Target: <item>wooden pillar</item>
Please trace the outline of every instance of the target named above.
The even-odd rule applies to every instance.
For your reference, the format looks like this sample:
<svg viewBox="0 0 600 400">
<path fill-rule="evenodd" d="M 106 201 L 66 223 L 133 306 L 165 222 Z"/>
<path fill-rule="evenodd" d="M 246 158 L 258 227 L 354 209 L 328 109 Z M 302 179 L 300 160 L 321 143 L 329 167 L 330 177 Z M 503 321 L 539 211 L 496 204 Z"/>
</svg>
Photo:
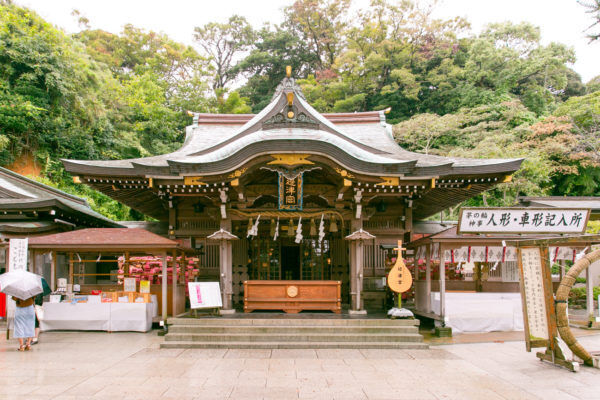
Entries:
<svg viewBox="0 0 600 400">
<path fill-rule="evenodd" d="M 411 242 L 412 240 L 413 221 L 412 214 L 412 200 L 408 200 L 407 206 L 404 209 L 404 215 L 405 219 L 404 224 L 404 242 L 407 244 Z"/>
<path fill-rule="evenodd" d="M 356 303 L 355 310 L 362 310 L 361 296 L 363 276 L 364 241 L 359 239 L 356 243 Z"/>
<path fill-rule="evenodd" d="M 161 254 L 162 262 L 162 272 L 161 276 L 162 292 L 162 321 L 166 326 L 167 318 L 167 256 L 166 252 Z"/>
<path fill-rule="evenodd" d="M 426 291 L 425 312 L 431 312 L 431 265 L 432 247 L 432 243 L 426 245 L 426 275 L 425 279 L 426 283 Z"/>
<path fill-rule="evenodd" d="M 353 240 L 350 244 L 350 258 L 349 262 L 350 272 L 350 310 L 354 312 L 358 312 L 365 313 L 362 310 L 361 297 L 363 272 L 362 269 L 363 260 L 362 243 L 359 244 L 360 240 Z M 350 231 L 354 232 L 362 228 L 362 219 L 352 218 L 350 225 Z"/>
<path fill-rule="evenodd" d="M 220 240 L 220 278 L 222 290 L 222 304 L 223 302 L 222 310 L 227 311 L 233 310 L 232 296 L 233 292 L 232 283 L 232 245 L 230 241 L 226 240 Z"/>
<path fill-rule="evenodd" d="M 168 231 L 169 239 L 175 239 L 175 237 L 174 232 L 177 226 L 177 211 L 175 201 L 175 199 L 171 199 L 173 200 L 169 200 L 169 229 Z"/>
<path fill-rule="evenodd" d="M 57 290 L 56 289 L 56 259 L 57 255 L 56 251 L 52 251 L 51 254 L 51 279 L 50 286 L 53 291 Z"/>
<path fill-rule="evenodd" d="M 74 283 L 73 280 L 73 268 L 74 270 L 73 261 L 73 254 L 71 251 L 69 254 L 68 252 L 69 260 L 69 272 L 68 281 L 67 283 L 72 285 Z"/>
<path fill-rule="evenodd" d="M 235 312 L 233 308 L 233 286 L 232 282 L 233 278 L 232 265 L 233 256 L 232 251 L 232 244 L 230 240 L 220 240 L 220 250 L 219 254 L 220 260 L 220 279 L 222 298 L 222 307 L 221 311 L 225 313 L 231 313 Z M 220 224 L 221 229 L 231 232 L 232 228 L 232 223 L 231 218 L 222 218 Z"/>
<path fill-rule="evenodd" d="M 355 249 L 356 245 L 356 241 L 350 241 L 349 252 L 349 262 L 350 272 L 349 276 L 350 290 L 350 309 L 356 311 L 356 306 L 357 283 L 356 276 L 357 278 L 356 260 L 356 251 Z"/>
<path fill-rule="evenodd" d="M 440 299 L 440 316 L 442 319 L 442 326 L 445 326 L 445 288 L 446 284 L 445 269 L 446 260 L 445 259 L 445 249 L 440 242 L 440 246 L 439 250 L 440 254 L 439 277 Z"/>
<path fill-rule="evenodd" d="M 565 274 L 565 260 L 558 260 L 559 262 L 560 267 L 559 270 L 559 282 L 561 281 Z"/>
<path fill-rule="evenodd" d="M 28 261 L 28 271 L 32 273 L 35 273 L 35 250 L 29 250 Z"/>
<path fill-rule="evenodd" d="M 175 249 L 172 252 L 172 316 L 175 317 L 177 316 L 177 302 L 178 298 L 177 293 L 177 253 Z"/>
</svg>

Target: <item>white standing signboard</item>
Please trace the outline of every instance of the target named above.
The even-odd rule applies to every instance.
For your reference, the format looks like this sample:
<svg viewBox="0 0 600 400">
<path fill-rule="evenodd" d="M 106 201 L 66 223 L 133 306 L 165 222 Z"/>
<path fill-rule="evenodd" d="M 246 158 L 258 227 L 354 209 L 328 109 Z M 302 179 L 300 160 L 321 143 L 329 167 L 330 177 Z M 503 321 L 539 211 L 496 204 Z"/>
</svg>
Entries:
<svg viewBox="0 0 600 400">
<path fill-rule="evenodd" d="M 9 252 L 9 257 L 8 270 L 27 270 L 27 262 L 28 242 L 28 238 L 22 239 L 16 239 L 12 238 L 14 239 L 10 239 Z"/>
<path fill-rule="evenodd" d="M 222 307 L 222 300 L 219 282 L 189 282 L 188 285 L 190 304 L 190 309 L 209 308 L 218 308 Z"/>
<path fill-rule="evenodd" d="M 590 213 L 589 209 L 530 208 L 462 208 L 459 215 L 458 233 L 555 233 L 559 234 L 572 233 L 583 233 L 586 228 Z"/>
<path fill-rule="evenodd" d="M 526 321 L 529 333 L 529 340 L 549 340 L 549 335 L 544 285 L 542 268 L 543 268 L 540 248 L 536 247 L 523 247 L 521 251 L 522 281 L 525 307 L 526 309 Z"/>
</svg>

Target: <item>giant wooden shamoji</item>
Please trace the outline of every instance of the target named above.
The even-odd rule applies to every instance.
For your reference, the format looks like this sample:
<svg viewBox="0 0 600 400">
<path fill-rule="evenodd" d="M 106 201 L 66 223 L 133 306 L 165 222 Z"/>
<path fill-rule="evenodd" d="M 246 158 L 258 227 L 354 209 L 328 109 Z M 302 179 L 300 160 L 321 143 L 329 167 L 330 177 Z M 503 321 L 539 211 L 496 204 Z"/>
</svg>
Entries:
<svg viewBox="0 0 600 400">
<path fill-rule="evenodd" d="M 401 293 L 405 292 L 411 288 L 413 280 L 410 270 L 406 266 L 403 261 L 402 254 L 402 242 L 400 239 L 398 242 L 398 254 L 395 265 L 392 268 L 388 274 L 387 281 L 389 288 L 393 291 L 397 293 Z"/>
</svg>

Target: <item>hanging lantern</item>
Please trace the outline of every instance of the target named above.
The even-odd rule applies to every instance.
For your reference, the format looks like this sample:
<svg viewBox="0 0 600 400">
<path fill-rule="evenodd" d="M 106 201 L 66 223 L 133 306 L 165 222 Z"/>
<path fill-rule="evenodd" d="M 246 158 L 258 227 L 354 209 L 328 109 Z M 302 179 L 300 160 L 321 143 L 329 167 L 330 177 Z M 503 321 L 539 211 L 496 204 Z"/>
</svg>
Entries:
<svg viewBox="0 0 600 400">
<path fill-rule="evenodd" d="M 293 223 L 293 219 L 290 219 L 289 221 L 288 232 L 288 236 L 295 236 L 294 226 Z"/>
<path fill-rule="evenodd" d="M 314 219 L 311 219 L 310 228 L 310 236 L 316 236 L 317 234 L 316 225 Z"/>
<path fill-rule="evenodd" d="M 330 231 L 331 233 L 338 232 L 338 227 L 336 221 L 334 217 L 331 218 L 330 227 Z"/>
</svg>

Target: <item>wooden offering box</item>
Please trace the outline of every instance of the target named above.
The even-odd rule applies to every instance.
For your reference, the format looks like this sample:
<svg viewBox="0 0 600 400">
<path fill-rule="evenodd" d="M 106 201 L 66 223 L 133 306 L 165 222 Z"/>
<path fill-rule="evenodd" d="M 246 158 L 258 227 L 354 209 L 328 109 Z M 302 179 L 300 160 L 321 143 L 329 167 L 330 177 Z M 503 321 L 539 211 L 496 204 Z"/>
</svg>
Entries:
<svg viewBox="0 0 600 400">
<path fill-rule="evenodd" d="M 288 313 L 297 313 L 304 310 L 329 310 L 336 313 L 341 313 L 341 282 L 337 281 L 301 281 L 281 280 L 277 281 L 271 280 L 250 280 L 244 282 L 244 312 L 250 312 L 256 310 L 282 310 Z"/>
</svg>

